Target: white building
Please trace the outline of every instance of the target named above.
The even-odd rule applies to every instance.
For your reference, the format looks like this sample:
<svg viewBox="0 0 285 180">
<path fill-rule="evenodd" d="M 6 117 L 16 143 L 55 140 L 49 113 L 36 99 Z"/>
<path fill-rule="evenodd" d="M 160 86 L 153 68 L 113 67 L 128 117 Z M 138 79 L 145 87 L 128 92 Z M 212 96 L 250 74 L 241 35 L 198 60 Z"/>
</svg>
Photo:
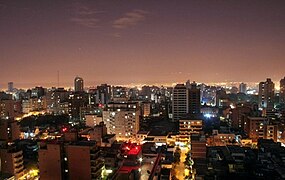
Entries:
<svg viewBox="0 0 285 180">
<path fill-rule="evenodd" d="M 132 138 L 136 138 L 136 135 L 139 130 L 139 126 L 140 108 L 139 108 L 137 103 L 119 103 L 115 102 L 117 103 L 109 103 L 103 112 L 103 121 L 106 125 L 108 134 L 116 134 L 117 140 L 121 140 L 123 141 L 128 140 Z"/>
</svg>

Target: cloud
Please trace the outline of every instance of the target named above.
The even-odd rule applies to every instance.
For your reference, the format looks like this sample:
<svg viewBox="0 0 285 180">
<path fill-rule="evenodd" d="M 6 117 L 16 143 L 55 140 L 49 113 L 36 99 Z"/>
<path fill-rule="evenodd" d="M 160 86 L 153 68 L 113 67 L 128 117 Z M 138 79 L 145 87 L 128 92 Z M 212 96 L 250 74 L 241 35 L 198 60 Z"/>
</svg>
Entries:
<svg viewBox="0 0 285 180">
<path fill-rule="evenodd" d="M 113 27 L 119 29 L 123 29 L 137 25 L 140 21 L 141 22 L 145 20 L 146 13 L 147 15 L 148 13 L 147 11 L 139 10 L 134 10 L 131 12 L 127 13 L 122 17 L 118 19 L 116 19 L 113 23 Z"/>
<path fill-rule="evenodd" d="M 69 19 L 71 20 L 71 21 L 76 23 L 80 25 L 92 28 L 94 28 L 98 27 L 98 24 L 97 24 L 99 20 L 95 18 L 84 18 L 78 17 L 76 18 L 77 17 Z"/>
<path fill-rule="evenodd" d="M 121 38 L 121 36 L 122 38 L 121 33 L 117 32 L 112 34 L 111 35 L 116 38 Z"/>
<path fill-rule="evenodd" d="M 99 19 L 95 16 L 99 13 L 103 13 L 103 11 L 97 11 L 97 10 L 86 6 L 79 3 L 75 3 L 73 6 L 75 14 L 74 17 L 70 18 L 70 21 L 75 22 L 76 24 L 91 28 L 95 28 L 100 26 L 98 26 Z"/>
</svg>

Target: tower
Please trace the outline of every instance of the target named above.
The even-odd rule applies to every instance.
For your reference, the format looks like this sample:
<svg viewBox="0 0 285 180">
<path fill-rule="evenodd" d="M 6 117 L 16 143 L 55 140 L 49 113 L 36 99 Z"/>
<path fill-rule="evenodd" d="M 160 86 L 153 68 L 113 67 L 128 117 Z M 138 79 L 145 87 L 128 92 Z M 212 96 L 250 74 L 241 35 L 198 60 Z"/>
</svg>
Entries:
<svg viewBox="0 0 285 180">
<path fill-rule="evenodd" d="M 275 86 L 273 82 L 272 82 L 270 78 L 266 78 L 268 79 L 264 82 L 260 82 L 259 85 L 259 108 L 263 109 L 266 113 L 266 116 L 273 113 L 274 109 L 274 86 Z"/>
<path fill-rule="evenodd" d="M 75 92 L 82 92 L 84 88 L 84 85 L 83 78 L 77 76 L 74 80 L 74 86 Z"/>
<path fill-rule="evenodd" d="M 173 122 L 177 122 L 178 121 L 184 116 L 188 113 L 189 108 L 188 104 L 189 106 L 188 100 L 189 102 L 189 91 L 184 84 L 177 84 L 173 89 L 173 97 L 172 106 Z"/>
<path fill-rule="evenodd" d="M 13 92 L 14 89 L 13 82 L 8 82 L 8 90 L 7 88 L 8 92 Z"/>
<path fill-rule="evenodd" d="M 239 92 L 242 93 L 246 94 L 247 86 L 245 83 L 241 83 L 239 86 Z"/>
<path fill-rule="evenodd" d="M 200 93 L 200 89 L 195 82 L 192 82 L 189 91 L 188 95 L 189 93 L 189 102 L 188 100 L 189 105 L 187 106 L 189 106 L 189 110 L 188 112 L 190 116 L 196 117 L 200 115 L 201 108 L 200 95 L 201 95 Z"/>
</svg>

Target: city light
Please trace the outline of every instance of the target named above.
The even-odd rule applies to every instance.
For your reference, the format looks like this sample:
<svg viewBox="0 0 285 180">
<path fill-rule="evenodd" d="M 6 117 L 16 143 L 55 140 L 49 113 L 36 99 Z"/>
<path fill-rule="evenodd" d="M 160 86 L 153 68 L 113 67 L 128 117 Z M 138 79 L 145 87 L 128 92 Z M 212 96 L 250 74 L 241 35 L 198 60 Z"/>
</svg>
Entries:
<svg viewBox="0 0 285 180">
<path fill-rule="evenodd" d="M 131 1 L 66 1 L 62 2 L 30 0 L 28 4 L 18 0 L 0 2 L 1 43 L 0 62 L 1 71 L 0 82 L 0 179 L 38 180 L 69 179 L 131 179 L 142 180 L 169 179 L 178 180 L 211 179 L 285 179 L 285 77 L 285 10 L 285 1 L 210 1 Z"/>
<path fill-rule="evenodd" d="M 204 117 L 209 118 L 213 117 L 210 115 L 212 114 L 204 114 Z"/>
<path fill-rule="evenodd" d="M 108 170 L 107 168 L 106 173 L 109 174 L 113 173 L 113 170 L 109 169 Z"/>
</svg>

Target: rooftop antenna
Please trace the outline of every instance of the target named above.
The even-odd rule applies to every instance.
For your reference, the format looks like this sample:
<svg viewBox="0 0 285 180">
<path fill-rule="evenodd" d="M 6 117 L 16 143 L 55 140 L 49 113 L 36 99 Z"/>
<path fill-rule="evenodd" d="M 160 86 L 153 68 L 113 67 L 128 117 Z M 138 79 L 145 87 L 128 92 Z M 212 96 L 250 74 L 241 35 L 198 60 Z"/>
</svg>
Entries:
<svg viewBox="0 0 285 180">
<path fill-rule="evenodd" d="M 59 71 L 57 71 L 57 86 L 59 89 Z"/>
</svg>

